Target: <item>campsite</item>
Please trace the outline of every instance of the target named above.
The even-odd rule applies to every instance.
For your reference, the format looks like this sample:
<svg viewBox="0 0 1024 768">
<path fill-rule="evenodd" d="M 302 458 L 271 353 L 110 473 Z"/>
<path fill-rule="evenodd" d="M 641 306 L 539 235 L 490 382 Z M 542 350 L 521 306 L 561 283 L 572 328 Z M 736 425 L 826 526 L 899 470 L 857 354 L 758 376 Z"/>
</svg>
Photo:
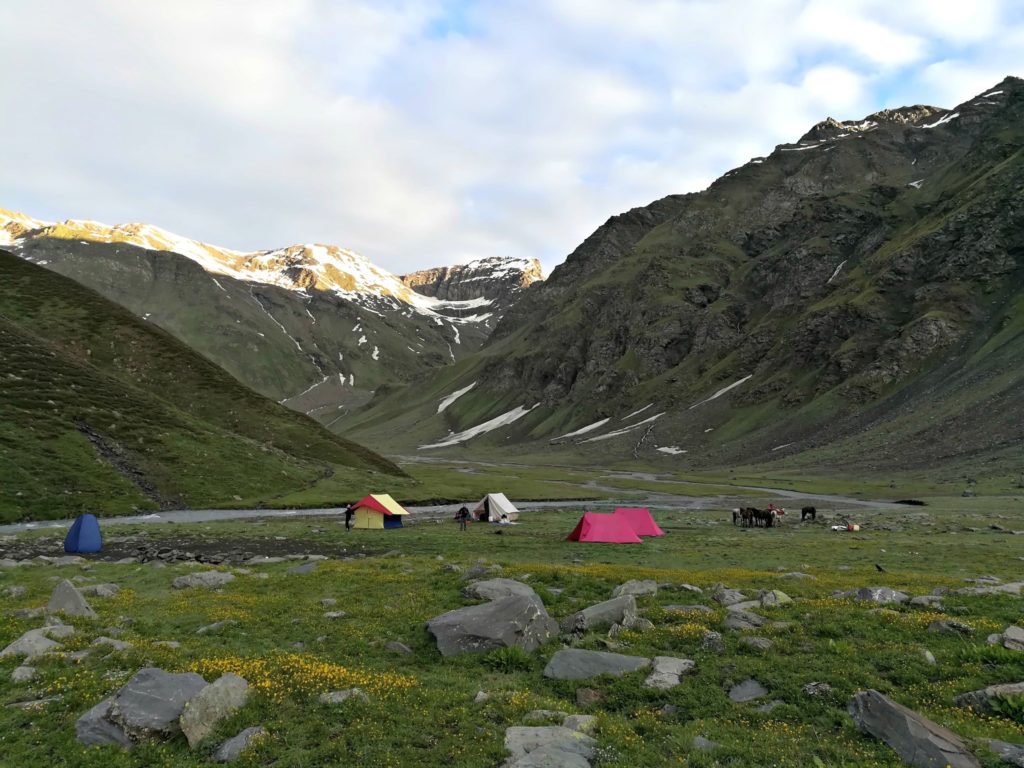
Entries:
<svg viewBox="0 0 1024 768">
<path fill-rule="evenodd" d="M 975 710 L 955 705 L 955 696 L 1024 677 L 1024 652 L 989 636 L 1006 634 L 1021 617 L 1017 581 L 1024 540 L 1010 531 L 1014 500 L 930 498 L 926 507 L 819 504 L 818 520 L 786 523 L 767 530 L 732 525 L 732 499 L 691 507 L 589 502 L 579 507 L 531 507 L 506 492 L 516 525 L 471 524 L 464 534 L 452 520 L 453 504 L 429 512 L 410 507 L 400 529 L 368 506 L 367 526 L 346 531 L 340 509 L 321 518 L 297 515 L 197 523 L 102 524 L 103 552 L 62 555 L 65 530 L 39 528 L 0 538 L 0 588 L 10 620 L 0 629 L 0 647 L 35 629 L 59 578 L 75 586 L 95 613 L 95 618 L 59 615 L 74 632 L 54 640 L 62 647 L 34 660 L 0 657 L 4 749 L 12 761 L 45 760 L 50 766 L 209 766 L 226 740 L 242 732 L 256 734 L 232 764 L 261 765 L 359 764 L 376 766 L 502 766 L 521 728 L 577 733 L 581 752 L 564 765 L 659 766 L 904 764 L 884 742 L 860 732 L 846 714 L 847 704 L 858 690 L 875 689 L 950 727 L 990 765 L 988 740 L 1020 741 L 1024 727 L 1011 708 L 998 704 Z M 249 683 L 245 704 L 221 718 L 193 749 L 181 734 L 137 739 L 128 750 L 116 745 L 83 747 L 76 741 L 76 722 L 145 668 L 200 675 L 207 683 L 233 672 Z M 552 633 L 529 650 L 517 646 L 448 654 L 428 627 L 437 618 L 496 602 L 494 591 L 512 582 L 540 601 Z M 637 671 L 559 680 L 560 654 L 568 650 L 638 659 L 648 666 Z M 611 538 L 628 539 L 626 527 L 641 543 L 588 542 L 586 521 L 614 521 Z M 651 684 L 651 659 L 678 659 L 666 688 Z M 838 520 L 857 519 L 858 534 L 837 534 L 830 529 Z M 601 605 L 622 611 L 616 622 L 593 618 Z M 27 682 L 13 682 L 14 670 L 30 667 L 34 677 Z M 880 602 L 889 593 L 908 596 L 902 602 Z M 608 537 L 607 522 L 595 526 L 597 538 Z"/>
</svg>

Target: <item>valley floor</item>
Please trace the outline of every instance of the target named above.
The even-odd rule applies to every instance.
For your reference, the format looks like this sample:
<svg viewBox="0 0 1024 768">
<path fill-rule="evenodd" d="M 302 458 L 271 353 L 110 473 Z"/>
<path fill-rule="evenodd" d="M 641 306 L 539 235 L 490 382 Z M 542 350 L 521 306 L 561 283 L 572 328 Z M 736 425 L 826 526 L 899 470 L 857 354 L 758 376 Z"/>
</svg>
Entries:
<svg viewBox="0 0 1024 768">
<path fill-rule="evenodd" d="M 666 536 L 635 545 L 577 544 L 563 540 L 580 516 L 579 508 L 525 512 L 517 526 L 471 525 L 464 534 L 451 521 L 414 518 L 403 530 L 347 531 L 336 519 L 301 517 L 151 526 L 106 525 L 109 552 L 132 562 L 98 560 L 61 564 L 36 557 L 61 554 L 59 533 L 43 529 L 0 537 L 1 648 L 42 623 L 24 610 L 45 605 L 57 576 L 83 584 L 117 583 L 114 597 L 89 597 L 99 619 L 74 619 L 75 634 L 61 641 L 63 650 L 32 662 L 39 676 L 27 683 L 10 680 L 19 659 L 0 658 L 0 764 L 15 766 L 206 766 L 218 743 L 246 728 L 262 724 L 268 733 L 235 765 L 498 766 L 507 758 L 503 736 L 510 725 L 545 724 L 535 709 L 596 715 L 594 766 L 901 766 L 890 747 L 856 730 L 845 706 L 856 691 L 873 687 L 963 736 L 987 766 L 998 765 L 985 740 L 1024 742 L 1024 707 L 1012 700 L 995 713 L 956 708 L 953 695 L 998 683 L 1024 681 L 1024 653 L 985 643 L 987 636 L 1021 620 L 1023 596 L 959 594 L 981 575 L 1012 582 L 1022 572 L 1024 501 L 1019 495 L 971 499 L 931 498 L 925 507 L 825 507 L 817 522 L 762 529 L 734 528 L 726 506 L 651 509 Z M 610 597 L 613 589 L 629 579 L 654 579 L 661 587 L 638 599 L 640 614 L 654 624 L 647 631 L 590 631 L 570 644 L 587 649 L 692 659 L 697 666 L 675 689 L 643 688 L 644 673 L 574 682 L 547 679 L 541 669 L 567 639 L 552 641 L 531 654 L 491 653 L 442 658 L 424 622 L 470 602 L 460 594 L 476 565 L 483 578 L 501 575 L 532 585 L 556 620 Z M 145 666 L 197 671 L 210 681 L 229 670 L 246 677 L 254 690 L 247 703 L 192 752 L 182 736 L 126 751 L 111 747 L 82 748 L 75 740 L 75 720 Z M 723 628 L 729 612 L 709 596 L 716 582 L 756 597 L 760 590 L 783 590 L 793 603 L 756 609 L 773 623 L 752 631 Z M 212 567 L 158 558 L 160 550 L 216 560 L 236 578 L 218 590 L 169 588 L 174 577 Z M 833 593 L 868 586 L 888 586 L 915 596 L 943 593 L 938 606 L 893 605 L 884 610 Z M 728 691 L 748 678 L 757 680 L 768 693 L 750 703 L 734 703 Z M 320 693 L 356 685 L 369 699 L 322 705 Z M 858 533 L 834 533 L 829 526 L 847 518 L 863 526 Z M 132 644 L 125 651 L 92 644 L 102 635 Z M 939 620 L 966 625 L 963 634 L 931 631 Z M 267 554 L 293 559 L 265 564 L 240 561 Z M 597 690 L 598 702 L 579 704 L 579 688 Z M 307 555 L 314 556 L 308 573 L 289 572 Z M 722 634 L 721 648 L 706 647 L 710 630 Z M 705 611 L 678 612 L 669 605 L 706 605 Z M 699 735 L 715 744 L 703 750 L 693 742 Z M 411 653 L 390 650 L 389 641 L 402 642 Z"/>
</svg>

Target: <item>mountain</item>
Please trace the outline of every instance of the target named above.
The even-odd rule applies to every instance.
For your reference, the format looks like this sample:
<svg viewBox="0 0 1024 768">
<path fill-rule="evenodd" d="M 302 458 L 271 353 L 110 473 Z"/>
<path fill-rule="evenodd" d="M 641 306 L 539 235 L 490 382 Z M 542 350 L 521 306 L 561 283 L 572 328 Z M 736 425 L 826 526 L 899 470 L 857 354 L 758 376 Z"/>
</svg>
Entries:
<svg viewBox="0 0 1024 768">
<path fill-rule="evenodd" d="M 259 395 L 166 332 L 69 279 L 0 250 L 0 423 L 0 520 L 65 517 L 84 511 L 123 513 L 139 508 L 221 505 L 243 500 L 250 504 L 303 488 L 329 474 L 361 486 L 378 474 L 402 475 L 394 464 L 371 451 L 328 432 L 312 420 Z"/>
<path fill-rule="evenodd" d="M 420 380 L 435 368 L 448 364 L 479 347 L 515 292 L 494 289 L 528 283 L 540 274 L 534 265 L 507 259 L 488 259 L 448 270 L 447 291 L 461 298 L 425 296 L 356 253 L 333 246 L 313 244 L 245 253 L 190 240 L 146 224 L 105 225 L 95 222 L 71 220 L 55 224 L 0 209 L 0 242 L 27 260 L 77 280 L 178 337 L 255 390 L 332 426 L 342 414 L 366 403 L 380 386 Z"/>
<path fill-rule="evenodd" d="M 425 452 L 530 451 L 611 461 L 625 459 L 688 467 L 765 463 L 878 471 L 956 467 L 972 472 L 1018 472 L 1024 431 L 1024 229 L 1024 80 L 1011 78 L 952 110 L 923 106 L 886 110 L 856 121 L 824 120 L 796 141 L 728 172 L 701 193 L 671 196 L 611 218 L 588 238 L 544 282 L 531 285 L 498 324 L 484 347 L 426 383 L 343 420 L 350 433 Z"/>
<path fill-rule="evenodd" d="M 541 264 L 537 259 L 525 260 L 497 258 L 486 258 L 466 264 L 418 271 L 401 277 L 403 283 L 421 295 L 452 301 L 464 301 L 480 298 L 491 300 L 492 306 L 503 310 L 499 315 L 516 301 L 523 289 L 535 282 L 542 280 Z"/>
</svg>

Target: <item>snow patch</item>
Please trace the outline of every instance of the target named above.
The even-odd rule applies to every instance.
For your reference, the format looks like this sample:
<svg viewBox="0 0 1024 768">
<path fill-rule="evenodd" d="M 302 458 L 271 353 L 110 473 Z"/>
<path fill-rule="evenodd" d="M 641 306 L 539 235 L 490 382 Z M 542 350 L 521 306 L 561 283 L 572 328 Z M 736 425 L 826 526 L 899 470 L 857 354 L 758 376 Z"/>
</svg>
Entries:
<svg viewBox="0 0 1024 768">
<path fill-rule="evenodd" d="M 795 443 L 790 442 L 790 443 L 783 444 L 775 447 L 771 449 L 773 452 L 776 451 L 783 449 L 790 446 L 794 444 Z"/>
<path fill-rule="evenodd" d="M 635 416 L 638 415 L 649 408 L 653 406 L 653 403 L 645 406 L 621 418 L 622 421 L 626 421 Z"/>
<path fill-rule="evenodd" d="M 374 361 L 378 361 L 379 359 L 379 349 L 375 344 L 373 352 L 371 356 Z"/>
<path fill-rule="evenodd" d="M 367 343 L 367 339 L 365 335 L 362 335 L 359 339 L 357 343 L 358 346 L 362 346 L 363 344 Z"/>
<path fill-rule="evenodd" d="M 920 189 L 923 183 L 924 179 L 920 179 L 915 181 L 909 182 L 907 186 L 912 187 L 916 189 Z"/>
<path fill-rule="evenodd" d="M 630 426 L 601 435 L 596 436 L 583 441 L 584 443 L 591 442 L 602 441 L 628 433 L 637 429 L 645 424 L 651 423 L 664 415 L 664 411 Z"/>
<path fill-rule="evenodd" d="M 959 113 L 956 112 L 945 115 L 934 123 L 919 126 L 923 129 L 929 129 L 937 127 L 947 123 L 959 117 Z"/>
<path fill-rule="evenodd" d="M 675 455 L 686 454 L 687 450 L 680 449 L 678 446 L 664 446 L 657 448 L 658 451 L 666 454 Z"/>
<path fill-rule="evenodd" d="M 830 278 L 826 282 L 826 284 L 831 284 L 833 281 L 839 274 L 845 264 L 848 260 L 843 260 L 835 269 Z"/>
<path fill-rule="evenodd" d="M 599 428 L 608 422 L 611 418 L 605 418 L 574 431 L 552 439 L 554 440 L 558 440 L 570 438 L 584 434 Z"/>
<path fill-rule="evenodd" d="M 298 398 L 325 383 L 331 376 L 327 375 L 320 381 L 315 383 L 301 392 L 288 398 L 282 399 L 279 403 L 283 404 Z"/>
<path fill-rule="evenodd" d="M 977 98 L 988 98 L 994 96 L 1003 94 L 1003 90 L 997 90 L 982 95 Z"/>
<path fill-rule="evenodd" d="M 440 414 L 460 397 L 474 388 L 478 383 L 474 381 L 473 383 L 447 396 L 441 400 L 438 406 L 437 413 Z"/>
<path fill-rule="evenodd" d="M 689 409 L 691 410 L 701 405 L 714 400 L 720 397 L 731 390 L 741 385 L 754 376 L 751 374 L 716 391 L 713 395 L 690 406 Z"/>
<path fill-rule="evenodd" d="M 539 403 L 528 408 L 521 406 L 474 427 L 455 434 L 450 434 L 441 442 L 419 446 L 419 450 L 447 447 L 466 441 L 472 438 L 510 424 L 516 421 L 536 407 Z"/>
</svg>

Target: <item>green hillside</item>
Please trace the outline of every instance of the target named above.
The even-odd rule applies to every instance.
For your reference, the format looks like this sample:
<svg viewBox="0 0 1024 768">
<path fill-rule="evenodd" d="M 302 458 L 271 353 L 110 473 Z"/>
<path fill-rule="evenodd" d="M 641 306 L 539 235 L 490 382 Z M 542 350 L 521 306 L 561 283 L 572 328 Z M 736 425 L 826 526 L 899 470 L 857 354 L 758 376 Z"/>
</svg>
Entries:
<svg viewBox="0 0 1024 768">
<path fill-rule="evenodd" d="M 506 314 L 484 349 L 414 391 L 395 393 L 345 422 L 354 434 L 399 447 L 433 444 L 519 407 L 532 409 L 514 423 L 433 453 L 556 455 L 564 461 L 634 462 L 680 470 L 749 465 L 862 472 L 927 471 L 1020 475 L 1024 437 L 1024 216 L 1019 197 L 1024 184 L 1024 81 L 1010 77 L 992 90 L 951 110 L 915 107 L 881 112 L 857 123 L 822 122 L 801 139 L 726 174 L 702 193 L 669 197 L 610 219 Z M 474 382 L 478 385 L 438 415 L 439 399 Z M 605 418 L 607 422 L 579 436 L 561 438 Z"/>
<path fill-rule="evenodd" d="M 351 477 L 353 487 L 364 484 L 372 473 L 402 474 L 394 464 L 367 449 L 329 433 L 312 420 L 260 396 L 167 333 L 72 281 L 0 250 L 0 520 L 59 518 L 85 511 L 115 514 L 150 508 L 254 503 L 301 489 L 326 476 Z"/>
</svg>

